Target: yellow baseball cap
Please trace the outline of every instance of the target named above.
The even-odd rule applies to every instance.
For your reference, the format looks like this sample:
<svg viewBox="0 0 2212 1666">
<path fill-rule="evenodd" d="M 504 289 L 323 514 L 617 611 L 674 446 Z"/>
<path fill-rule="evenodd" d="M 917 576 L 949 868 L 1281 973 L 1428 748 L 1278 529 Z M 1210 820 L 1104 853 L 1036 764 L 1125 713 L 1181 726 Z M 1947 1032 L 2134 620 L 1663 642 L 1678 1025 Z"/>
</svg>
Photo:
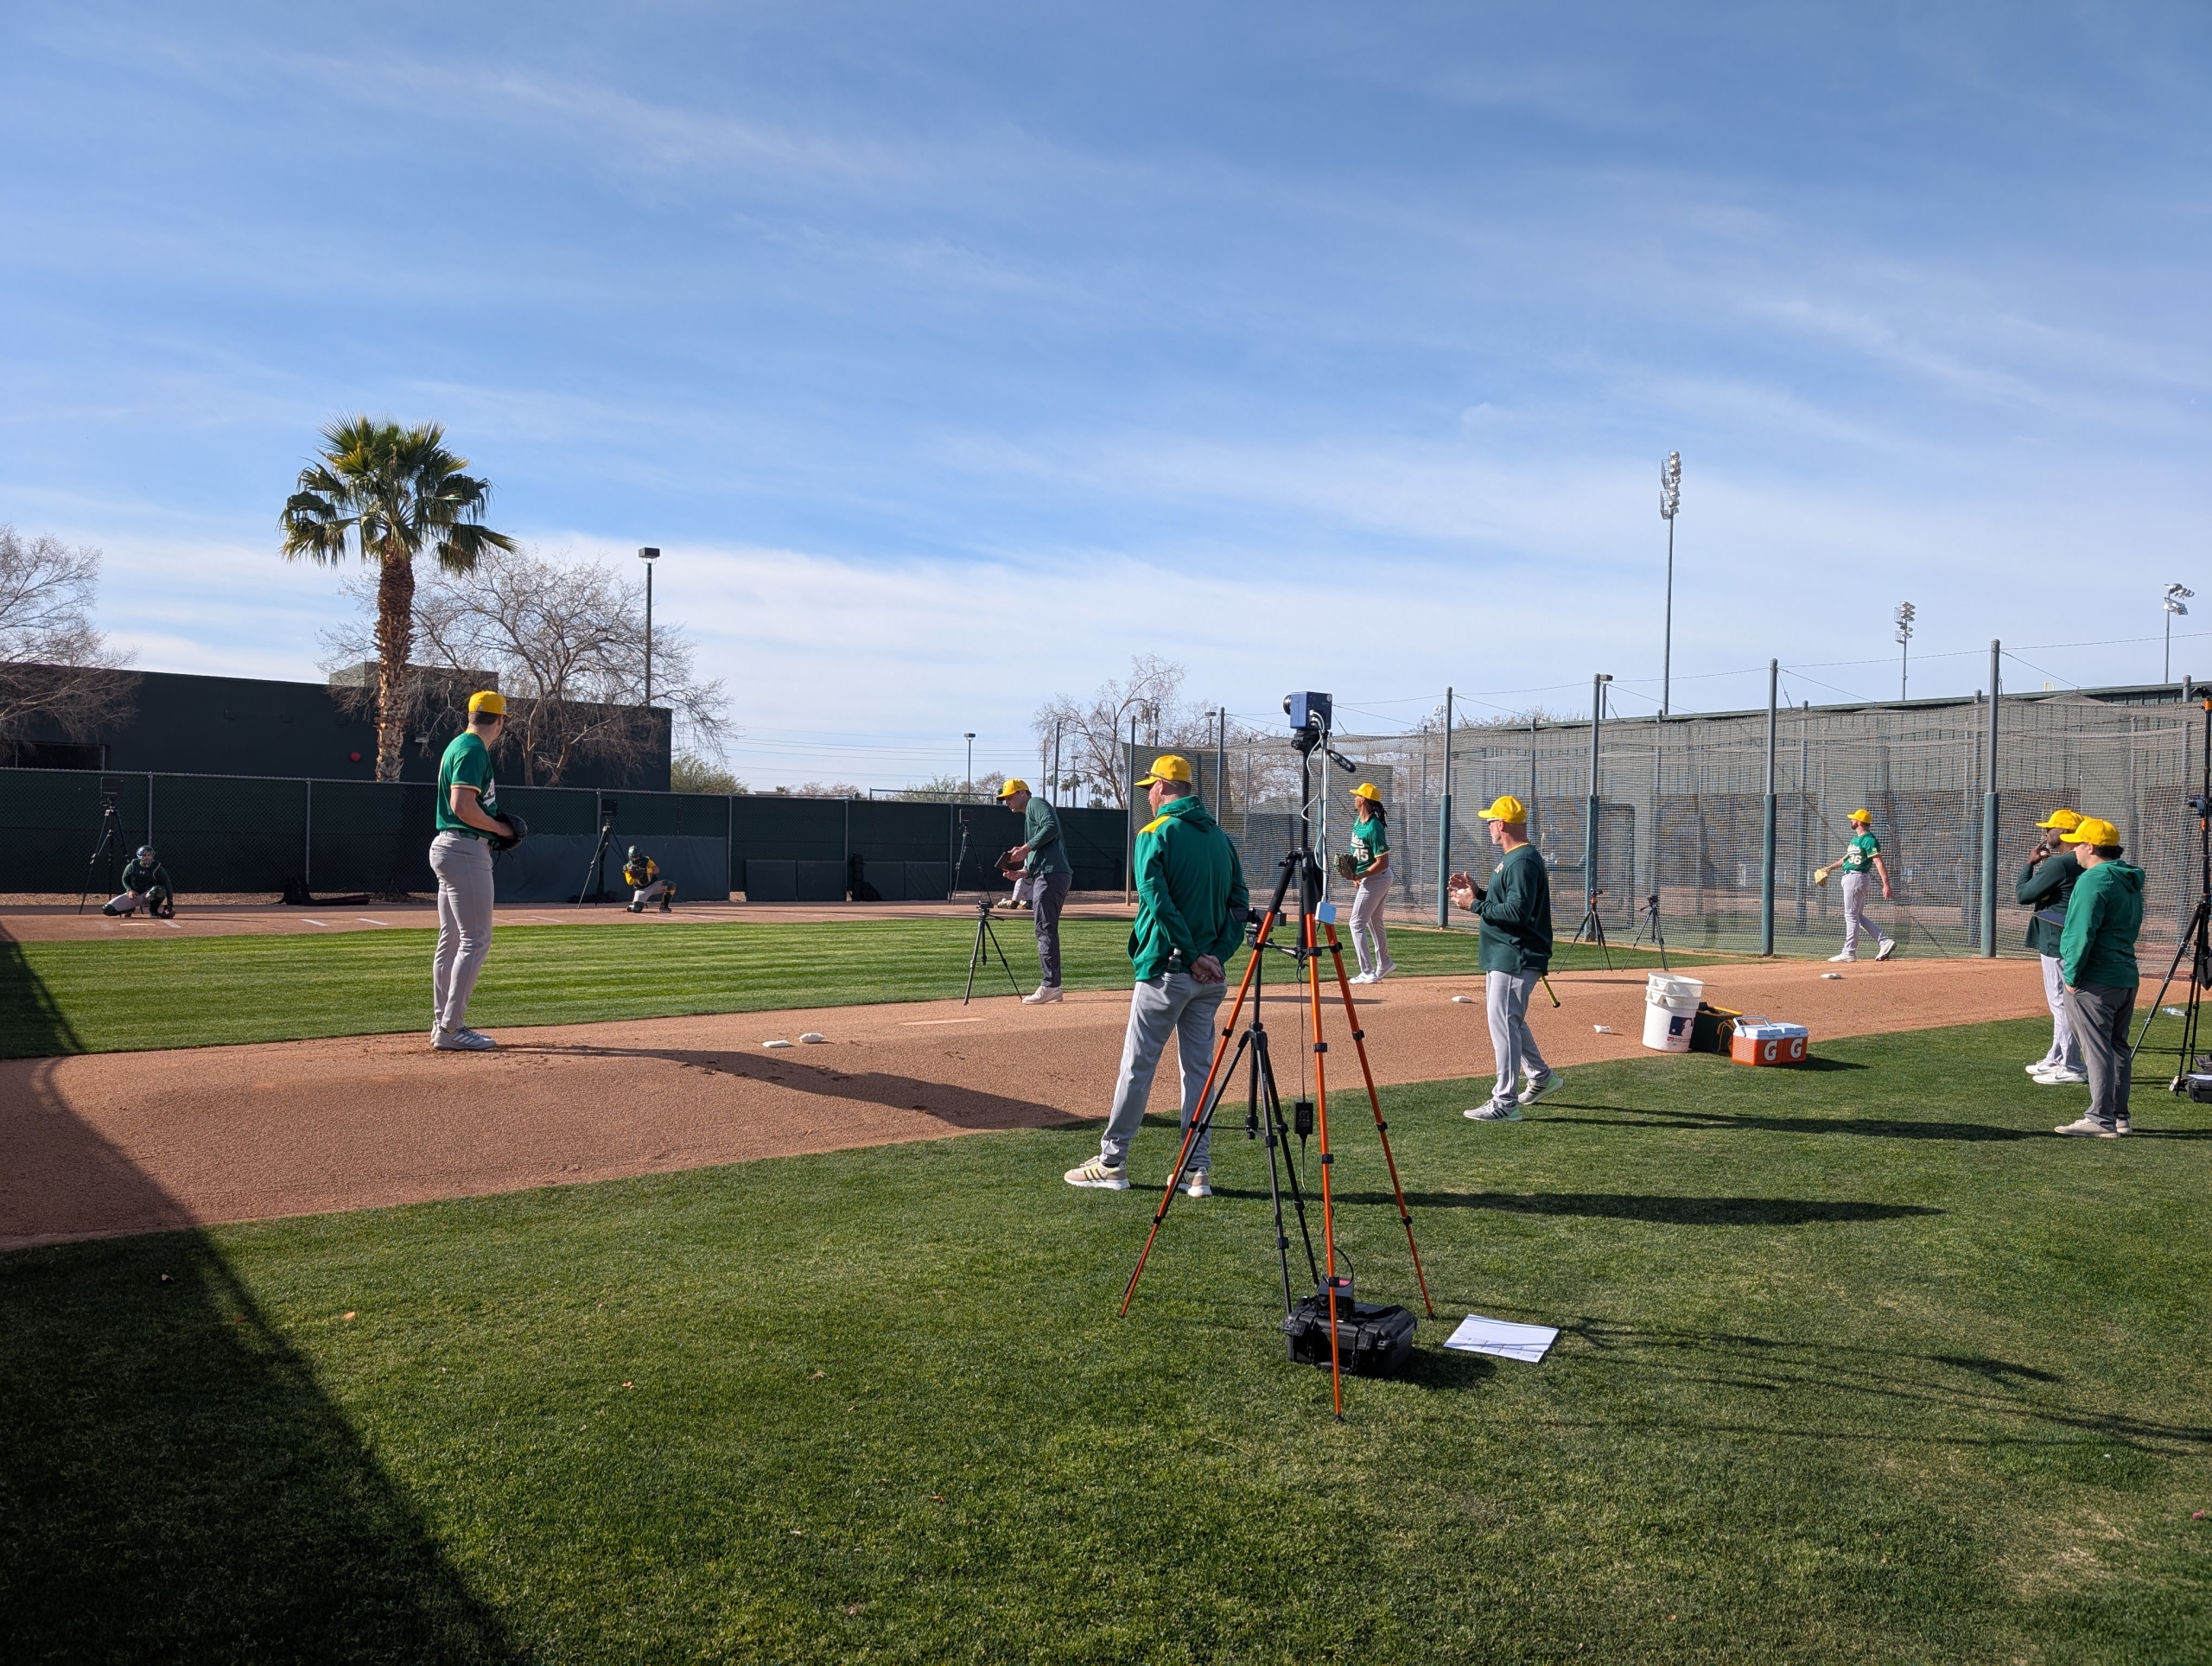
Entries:
<svg viewBox="0 0 2212 1666">
<path fill-rule="evenodd" d="M 1363 783 L 1353 790 L 1352 796 L 1356 796 L 1372 802 L 1382 802 L 1382 796 L 1378 788 L 1370 783 Z"/>
<path fill-rule="evenodd" d="M 1527 817 L 1526 808 L 1517 798 L 1503 793 L 1479 814 L 1479 818 L 1486 822 L 1497 821 L 1512 824 L 1525 823 Z"/>
<path fill-rule="evenodd" d="M 1029 788 L 1026 781 L 1019 778 L 1009 778 L 1003 784 L 997 795 L 998 798 L 1001 800 L 1018 793 L 1028 792 Z"/>
<path fill-rule="evenodd" d="M 2081 817 L 2072 830 L 2062 835 L 2062 843 L 2097 846 L 2119 845 L 2121 842 L 2117 828 L 2107 821 L 2092 817 Z"/>
<path fill-rule="evenodd" d="M 2053 810 L 2047 817 L 2034 824 L 2041 829 L 2068 830 L 2078 825 L 2082 819 L 2078 813 L 2069 809 L 2060 808 Z"/>
<path fill-rule="evenodd" d="M 486 712 L 504 716 L 505 703 L 503 696 L 496 690 L 483 690 L 472 695 L 468 703 L 468 709 L 472 715 L 480 712 Z"/>
<path fill-rule="evenodd" d="M 1862 808 L 1853 811 L 1847 818 L 1850 822 L 1871 823 L 1872 815 L 1868 810 Z"/>
<path fill-rule="evenodd" d="M 1135 785 L 1141 787 L 1146 787 L 1159 782 L 1190 783 L 1192 779 L 1192 768 L 1187 760 L 1177 754 L 1164 754 L 1156 758 L 1148 773 L 1139 779 Z"/>
</svg>

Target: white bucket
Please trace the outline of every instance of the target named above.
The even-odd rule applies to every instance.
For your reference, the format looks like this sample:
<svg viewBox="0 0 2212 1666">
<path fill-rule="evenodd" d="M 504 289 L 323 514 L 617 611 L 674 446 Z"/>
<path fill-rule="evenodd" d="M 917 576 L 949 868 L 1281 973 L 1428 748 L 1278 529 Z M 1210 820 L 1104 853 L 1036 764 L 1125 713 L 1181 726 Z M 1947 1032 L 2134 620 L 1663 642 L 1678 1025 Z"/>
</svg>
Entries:
<svg viewBox="0 0 2212 1666">
<path fill-rule="evenodd" d="M 1703 985 L 1700 980 L 1655 973 L 1648 977 L 1647 1008 L 1643 1044 L 1647 1049 L 1672 1052 L 1688 1052 L 1697 1009 L 1702 997 Z"/>
</svg>

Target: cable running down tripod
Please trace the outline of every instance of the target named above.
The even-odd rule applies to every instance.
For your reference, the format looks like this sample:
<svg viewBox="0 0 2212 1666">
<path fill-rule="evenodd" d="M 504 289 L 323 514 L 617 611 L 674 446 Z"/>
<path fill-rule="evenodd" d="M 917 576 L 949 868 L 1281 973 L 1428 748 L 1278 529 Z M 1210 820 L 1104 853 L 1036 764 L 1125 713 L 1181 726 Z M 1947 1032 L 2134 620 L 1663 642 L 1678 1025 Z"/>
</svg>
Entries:
<svg viewBox="0 0 2212 1666">
<path fill-rule="evenodd" d="M 1289 1189 L 1308 1264 L 1328 1320 L 1333 1415 L 1343 1419 L 1343 1370 L 1338 1320 L 1352 1320 L 1356 1312 L 1351 1277 L 1338 1275 L 1335 1230 L 1334 1152 L 1331 1147 L 1319 962 L 1324 952 L 1330 955 L 1426 1313 L 1435 1317 L 1335 927 L 1333 906 L 1324 900 L 1325 876 L 1313 852 L 1306 817 L 1300 815 L 1297 848 L 1285 855 L 1273 897 L 1264 912 L 1247 924 L 1252 951 L 1199 1095 L 1198 1104 L 1122 1300 L 1119 1313 L 1126 1315 L 1199 1138 L 1209 1132 L 1240 1060 L 1248 1067 L 1246 1138 L 1265 1135 L 1270 1195 L 1287 1323 L 1294 1311 L 1277 1160 L 1287 1156 L 1288 1138 L 1263 1018 L 1262 967 L 1269 950 L 1292 957 L 1306 989 L 1305 1010 L 1314 1066 L 1314 1099 L 1295 1105 L 1302 1146 L 1309 1108 L 1319 1138 L 1324 1253 L 1318 1264 L 1295 1164 L 1288 1164 Z M 1313 750 L 1327 749 L 1326 703 L 1293 734 L 1301 758 L 1301 802 L 1311 804 L 1309 773 Z M 1294 946 L 1272 942 L 1294 884 L 1297 889 L 1298 938 Z M 1236 1027 L 1249 1000 L 1251 1019 L 1240 1035 Z"/>
</svg>

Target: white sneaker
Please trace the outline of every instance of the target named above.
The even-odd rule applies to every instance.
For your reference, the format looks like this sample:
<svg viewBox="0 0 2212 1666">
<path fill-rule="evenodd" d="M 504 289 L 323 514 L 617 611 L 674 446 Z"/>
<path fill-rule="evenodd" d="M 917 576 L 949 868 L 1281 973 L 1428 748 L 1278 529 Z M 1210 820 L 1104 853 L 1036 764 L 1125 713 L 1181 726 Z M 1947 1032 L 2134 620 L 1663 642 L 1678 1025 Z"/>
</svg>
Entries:
<svg viewBox="0 0 2212 1666">
<path fill-rule="evenodd" d="M 1078 1167 L 1065 1172 L 1064 1178 L 1068 1184 L 1080 1187 L 1126 1191 L 1129 1184 L 1123 1167 L 1105 1165 L 1103 1159 L 1095 1157 Z"/>
<path fill-rule="evenodd" d="M 1523 1120 L 1522 1114 L 1517 1103 L 1509 1101 L 1501 1103 L 1494 1101 L 1483 1106 L 1465 1110 L 1463 1114 L 1466 1119 L 1482 1122 L 1509 1122 Z"/>
<path fill-rule="evenodd" d="M 1212 1189 L 1210 1185 L 1208 1171 L 1193 1169 L 1187 1173 L 1185 1190 L 1188 1196 L 1196 1199 L 1210 1198 L 1212 1194 Z"/>
<path fill-rule="evenodd" d="M 1061 986 L 1041 986 L 1021 999 L 1024 1004 L 1050 1004 L 1058 1002 L 1064 998 Z"/>
<path fill-rule="evenodd" d="M 2115 1133 L 2119 1135 L 2126 1135 L 2132 1133 L 2132 1121 L 2128 1113 L 2124 1111 L 2118 1114 L 2115 1120 Z"/>
<path fill-rule="evenodd" d="M 1563 1073 L 1553 1069 L 1545 1073 L 1542 1077 L 1532 1079 L 1519 1097 L 1518 1103 L 1521 1107 L 1529 1107 L 1559 1091 L 1564 1084 Z"/>
<path fill-rule="evenodd" d="M 1350 984 L 1359 985 L 1371 985 L 1380 981 L 1377 975 L 1370 972 L 1363 971 L 1353 976 L 1347 980 Z"/>
<path fill-rule="evenodd" d="M 1885 961 L 1892 957 L 1897 945 L 1894 940 L 1885 939 L 1880 943 L 1876 957 L 1878 962 Z"/>
<path fill-rule="evenodd" d="M 477 1052 L 494 1050 L 498 1045 L 493 1039 L 472 1029 L 465 1027 L 457 1031 L 440 1029 L 434 1036 L 432 1045 L 435 1050 Z"/>
<path fill-rule="evenodd" d="M 2084 1071 L 2056 1069 L 2035 1072 L 2031 1078 L 2039 1085 L 2080 1085 L 2088 1084 L 2088 1078 Z"/>
<path fill-rule="evenodd" d="M 2031 1076 L 2037 1075 L 2061 1067 L 2062 1060 L 2049 1056 L 2024 1066 L 2026 1073 Z"/>
<path fill-rule="evenodd" d="M 2086 1116 L 2074 1122 L 2056 1127 L 2054 1132 L 2060 1135 L 2065 1136 L 2112 1139 L 2120 1137 L 2116 1129 L 2107 1129 L 2101 1123 Z"/>
<path fill-rule="evenodd" d="M 1845 952 L 1829 957 L 1830 963 L 1855 963 L 1856 957 L 1855 953 Z"/>
<path fill-rule="evenodd" d="M 1376 976 L 1376 982 L 1397 970 L 1395 962 L 1386 959 L 1381 967 Z"/>
</svg>

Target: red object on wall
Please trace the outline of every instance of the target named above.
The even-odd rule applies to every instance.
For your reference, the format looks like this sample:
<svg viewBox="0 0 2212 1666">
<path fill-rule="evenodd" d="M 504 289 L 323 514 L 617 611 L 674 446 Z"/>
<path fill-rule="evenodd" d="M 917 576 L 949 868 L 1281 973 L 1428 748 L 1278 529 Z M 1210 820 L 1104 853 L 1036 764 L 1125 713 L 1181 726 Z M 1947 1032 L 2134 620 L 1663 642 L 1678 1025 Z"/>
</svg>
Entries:
<svg viewBox="0 0 2212 1666">
<path fill-rule="evenodd" d="M 349 760 L 354 763 L 359 763 L 362 759 L 362 754 L 357 750 L 349 754 Z"/>
</svg>

